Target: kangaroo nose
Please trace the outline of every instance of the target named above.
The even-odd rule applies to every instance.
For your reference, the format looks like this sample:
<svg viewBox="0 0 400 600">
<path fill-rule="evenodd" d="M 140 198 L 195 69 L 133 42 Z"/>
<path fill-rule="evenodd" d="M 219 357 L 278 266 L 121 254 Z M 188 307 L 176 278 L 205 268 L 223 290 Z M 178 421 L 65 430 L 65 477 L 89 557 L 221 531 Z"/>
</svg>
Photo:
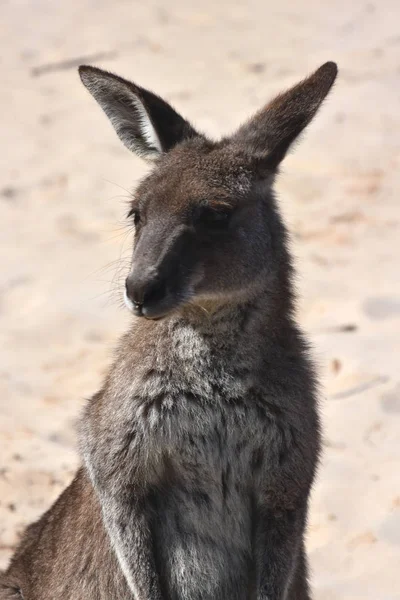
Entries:
<svg viewBox="0 0 400 600">
<path fill-rule="evenodd" d="M 127 278 L 125 283 L 126 291 L 125 293 L 128 306 L 138 315 L 143 315 L 143 310 L 148 304 L 159 301 L 163 298 L 166 292 L 166 287 L 160 281 L 155 273 L 146 273 L 141 276 L 137 276 L 132 272 Z"/>
</svg>

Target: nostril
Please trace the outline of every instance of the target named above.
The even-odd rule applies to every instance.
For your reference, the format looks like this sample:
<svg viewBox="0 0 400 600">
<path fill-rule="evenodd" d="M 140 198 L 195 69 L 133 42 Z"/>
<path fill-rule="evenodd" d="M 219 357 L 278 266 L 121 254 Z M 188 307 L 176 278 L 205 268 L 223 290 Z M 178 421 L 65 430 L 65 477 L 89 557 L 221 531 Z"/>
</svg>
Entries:
<svg viewBox="0 0 400 600">
<path fill-rule="evenodd" d="M 143 291 L 144 287 L 136 284 L 134 282 L 129 276 L 125 282 L 126 292 L 127 296 L 135 305 L 140 306 L 143 304 Z"/>
</svg>

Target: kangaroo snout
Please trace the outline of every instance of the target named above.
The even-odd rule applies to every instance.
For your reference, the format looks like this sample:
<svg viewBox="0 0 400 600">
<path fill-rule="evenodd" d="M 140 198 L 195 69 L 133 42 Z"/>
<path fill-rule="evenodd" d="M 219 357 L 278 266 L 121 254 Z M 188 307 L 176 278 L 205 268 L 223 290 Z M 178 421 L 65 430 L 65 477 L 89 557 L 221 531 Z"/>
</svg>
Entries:
<svg viewBox="0 0 400 600">
<path fill-rule="evenodd" d="M 191 242 L 193 238 L 189 228 L 181 223 L 170 224 L 169 231 L 167 226 L 159 228 L 150 222 L 146 231 L 142 231 L 138 243 L 134 248 L 131 271 L 126 279 L 124 296 L 127 307 L 137 316 L 143 316 L 150 319 L 158 319 L 165 316 L 177 308 L 192 296 L 192 273 L 195 259 Z"/>
</svg>

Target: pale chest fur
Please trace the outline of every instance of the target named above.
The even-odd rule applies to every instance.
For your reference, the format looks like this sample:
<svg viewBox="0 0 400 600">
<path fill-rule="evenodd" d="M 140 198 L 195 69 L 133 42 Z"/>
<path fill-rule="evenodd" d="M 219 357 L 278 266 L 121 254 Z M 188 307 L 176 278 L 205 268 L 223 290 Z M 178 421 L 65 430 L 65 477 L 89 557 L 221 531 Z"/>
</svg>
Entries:
<svg viewBox="0 0 400 600">
<path fill-rule="evenodd" d="M 225 330 L 222 322 L 218 335 L 208 336 L 187 325 L 173 328 L 167 338 L 149 350 L 136 367 L 127 401 L 132 411 L 132 417 L 149 442 L 158 440 L 157 447 L 172 456 L 185 456 L 207 461 L 208 470 L 224 456 L 246 457 L 244 450 L 251 440 L 254 444 L 265 432 L 266 421 L 261 418 L 259 403 L 253 401 L 258 392 L 250 357 L 240 349 L 231 330 Z"/>
</svg>

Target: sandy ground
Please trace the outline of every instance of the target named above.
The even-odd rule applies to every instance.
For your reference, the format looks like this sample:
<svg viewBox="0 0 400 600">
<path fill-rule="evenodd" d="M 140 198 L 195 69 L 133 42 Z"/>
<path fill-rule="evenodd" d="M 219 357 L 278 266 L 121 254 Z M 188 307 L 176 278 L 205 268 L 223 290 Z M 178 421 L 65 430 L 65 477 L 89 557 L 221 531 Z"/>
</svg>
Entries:
<svg viewBox="0 0 400 600">
<path fill-rule="evenodd" d="M 131 318 L 120 306 L 120 291 L 129 255 L 130 234 L 124 225 L 127 192 L 145 171 L 145 166 L 122 147 L 107 121 L 77 79 L 75 63 L 90 62 L 115 71 L 159 92 L 210 135 L 228 132 L 276 92 L 293 83 L 326 60 L 334 58 L 342 69 L 336 89 L 294 154 L 286 162 L 279 184 L 282 209 L 293 231 L 293 246 L 299 269 L 299 317 L 314 344 L 324 386 L 321 404 L 325 429 L 325 455 L 313 497 L 308 542 L 316 600 L 357 599 L 400 600 L 400 279 L 399 270 L 400 248 L 400 8 L 397 0 L 324 2 L 311 0 L 188 2 L 65 0 L 2 1 L 1 12 L 2 41 L 0 226 L 1 230 L 0 333 L 0 567 L 5 565 L 24 526 L 47 508 L 71 477 L 78 462 L 74 426 L 85 398 L 97 391 L 117 339 Z"/>
</svg>

